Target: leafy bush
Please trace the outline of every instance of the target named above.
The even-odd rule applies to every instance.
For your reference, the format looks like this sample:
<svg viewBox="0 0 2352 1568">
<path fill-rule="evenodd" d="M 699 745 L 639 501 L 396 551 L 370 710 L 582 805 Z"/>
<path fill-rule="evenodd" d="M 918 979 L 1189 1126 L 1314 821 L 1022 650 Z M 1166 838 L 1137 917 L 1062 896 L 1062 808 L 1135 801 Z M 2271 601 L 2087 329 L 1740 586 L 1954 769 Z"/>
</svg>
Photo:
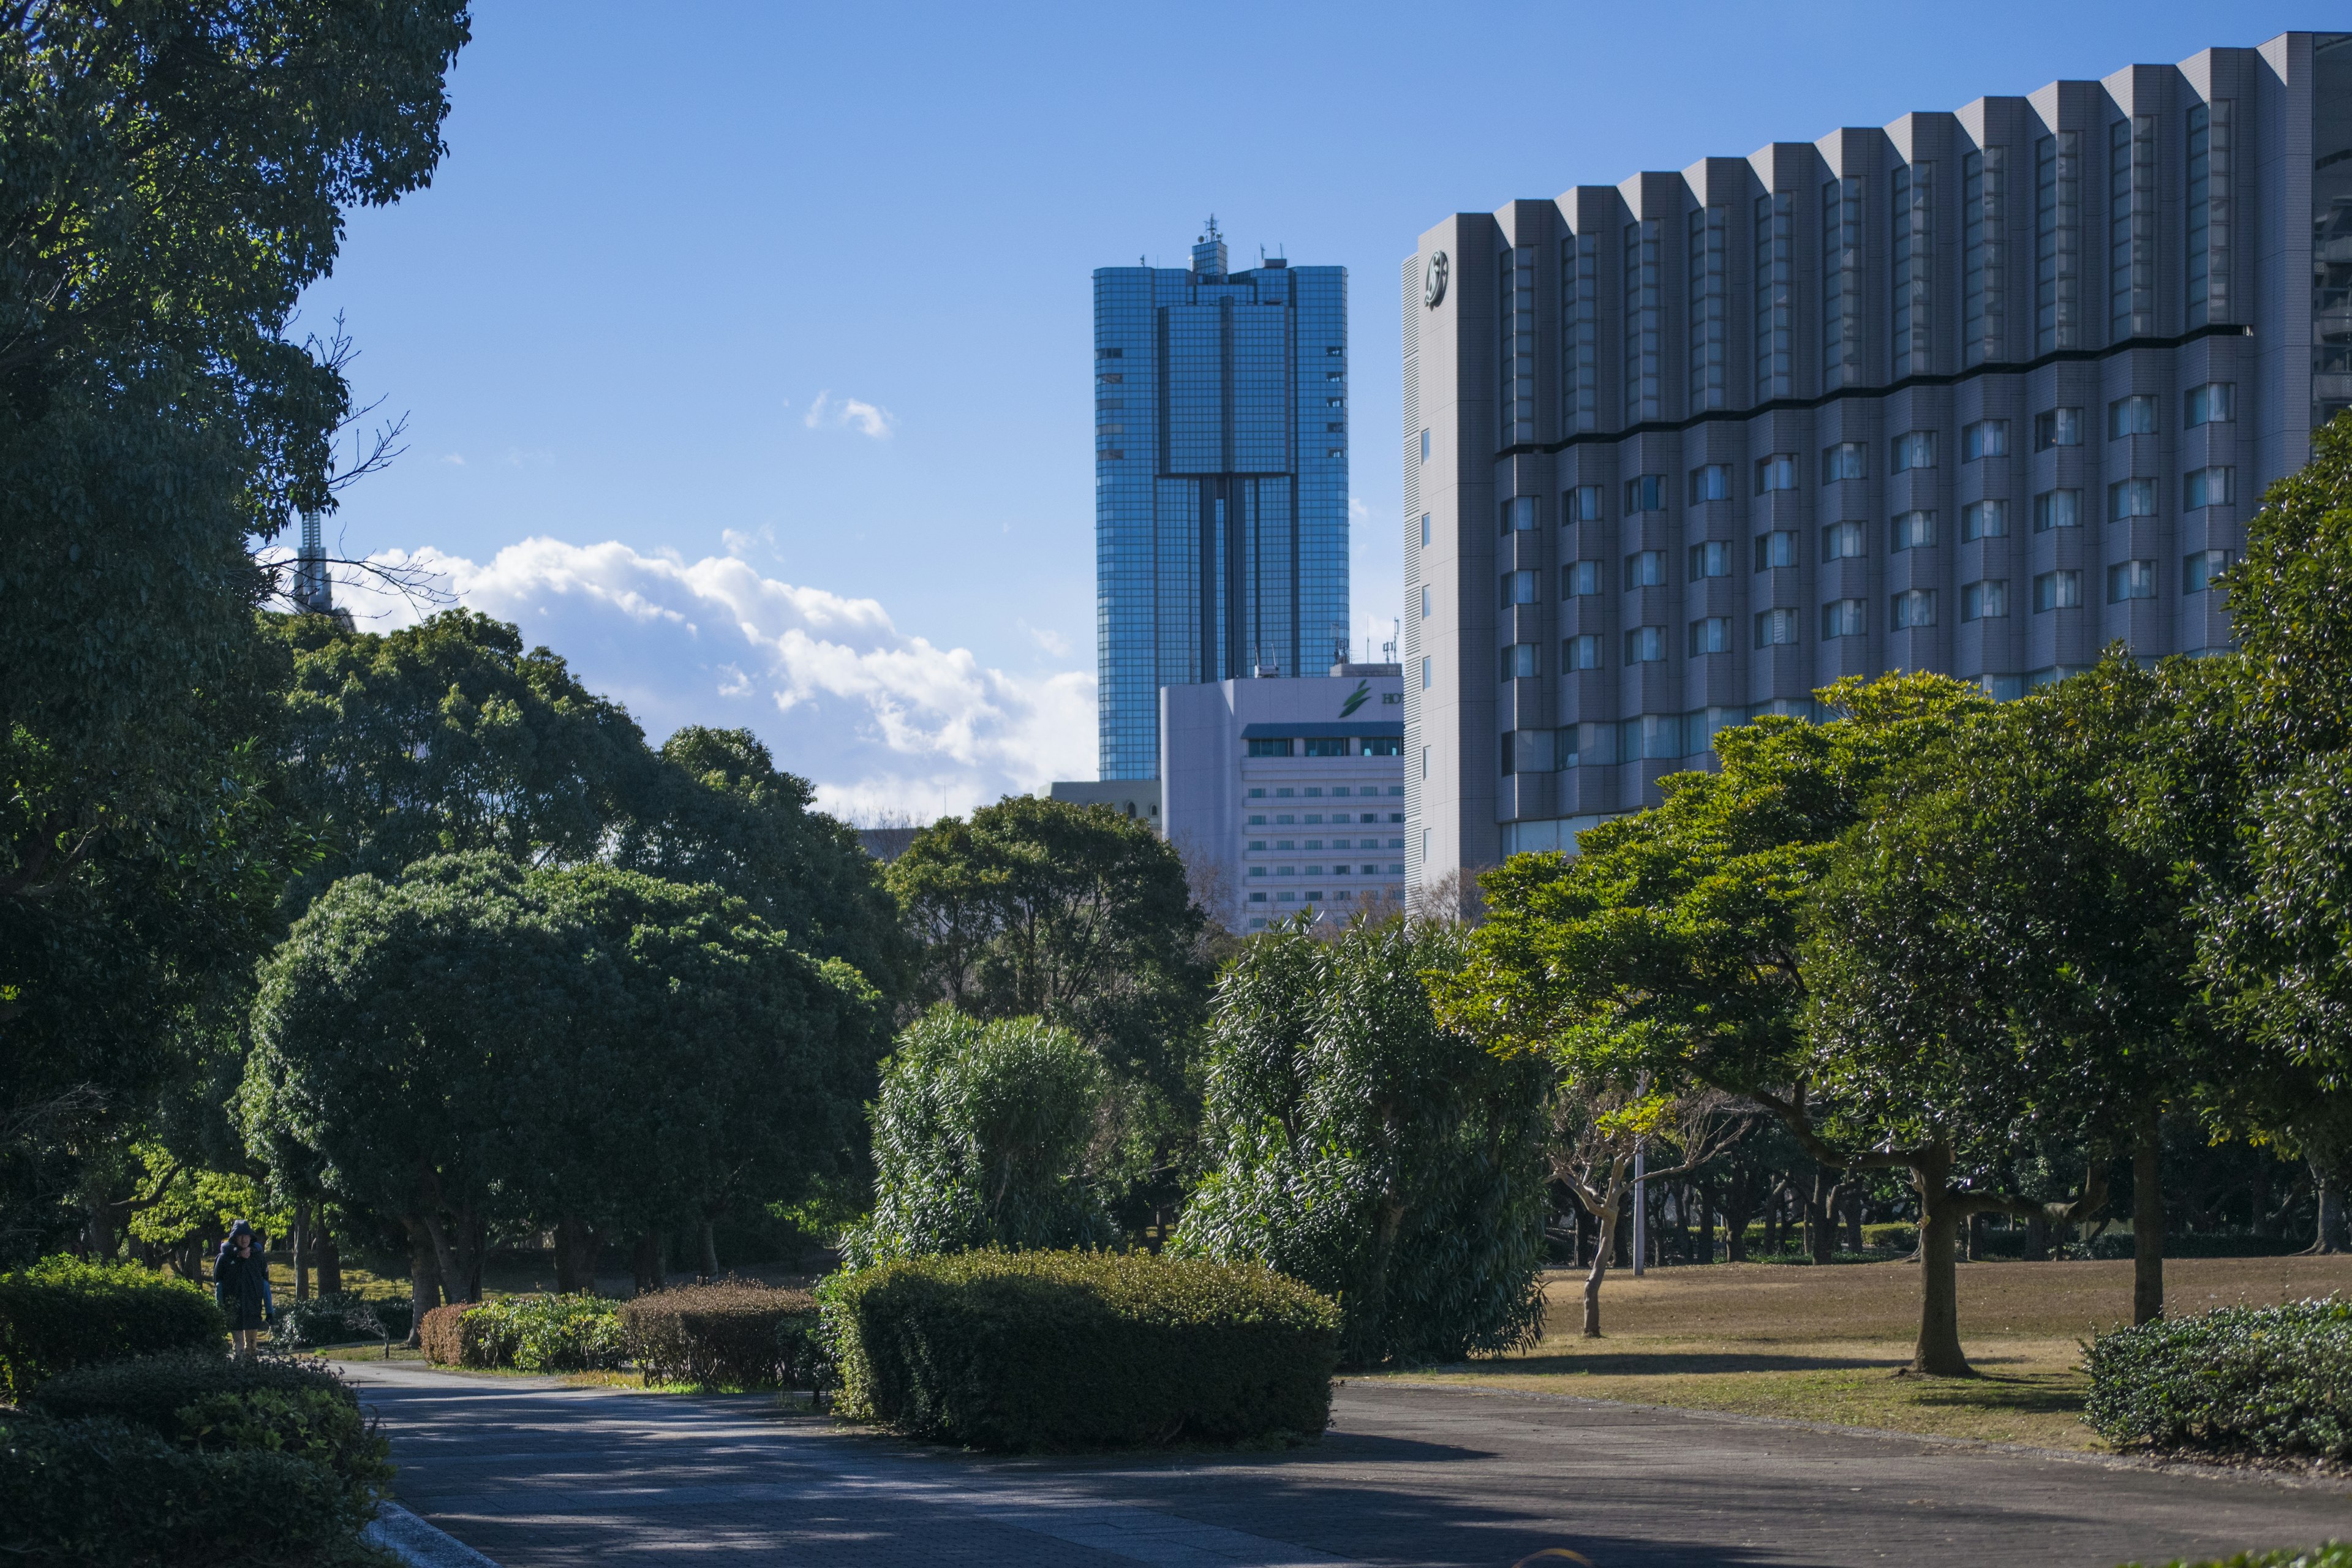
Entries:
<svg viewBox="0 0 2352 1568">
<path fill-rule="evenodd" d="M 1090 1175 L 1090 1160 L 1111 1083 L 1099 1055 L 1070 1032 L 1032 1016 L 982 1022 L 942 1004 L 905 1030 L 883 1067 L 879 1095 L 869 1110 L 877 1176 L 873 1216 L 843 1237 L 844 1255 L 856 1267 L 890 1258 L 957 1251 L 987 1246 L 1045 1247 L 1100 1244 L 1115 1230 Z"/>
<path fill-rule="evenodd" d="M 1917 1226 L 1912 1222 L 1866 1223 L 1863 1227 L 1864 1247 L 1871 1248 L 1898 1250 L 1907 1253 L 1916 1249 L 1917 1243 Z"/>
<path fill-rule="evenodd" d="M 226 1347 L 226 1321 L 210 1298 L 201 1288 L 135 1265 L 107 1266 L 58 1256 L 21 1271 L 0 1275 L 0 1397 L 19 1398 L 48 1378 L 76 1366 L 167 1350 L 210 1348 L 217 1353 Z"/>
<path fill-rule="evenodd" d="M 413 1321 L 413 1304 L 405 1300 L 370 1300 L 355 1292 L 335 1292 L 285 1305 L 272 1331 L 272 1344 L 286 1350 L 310 1349 L 356 1340 L 404 1340 Z"/>
<path fill-rule="evenodd" d="M 2263 1308 L 2233 1306 L 2184 1318 L 2161 1320 L 2101 1335 L 2085 1348 L 2091 1386 L 2085 1419 L 2112 1444 L 2352 1458 L 2352 1303 L 2332 1299 Z"/>
<path fill-rule="evenodd" d="M 1261 1266 L 1135 1254 L 987 1251 L 897 1261 L 829 1278 L 819 1289 L 825 1334 L 843 1384 L 837 1410 L 913 1435 L 996 1449 L 1129 1446 L 1177 1440 L 1229 1441 L 1281 1434 L 1318 1435 L 1327 1424 L 1342 1317 L 1335 1302 Z"/>
<path fill-rule="evenodd" d="M 31 1563 L 101 1568 L 178 1568 L 179 1564 L 261 1565 L 383 1563 L 358 1537 L 374 1505 L 356 1499 L 331 1470 L 287 1453 L 249 1447 L 216 1451 L 180 1447 L 149 1426 L 110 1418 L 61 1421 L 33 1412 L 0 1413 L 0 1520 L 5 1521 L 12 1549 Z"/>
<path fill-rule="evenodd" d="M 455 1366 L 482 1366 L 488 1364 L 482 1358 L 479 1330 L 470 1320 L 479 1303 L 456 1302 L 432 1309 L 425 1313 L 417 1334 L 425 1359 L 434 1364 Z"/>
<path fill-rule="evenodd" d="M 2352 1543 L 2331 1542 L 2316 1547 L 2303 1549 L 2292 1548 L 2241 1553 L 2224 1561 L 2213 1560 L 2194 1563 L 2178 1559 L 2165 1568 L 2352 1568 Z M 2131 1563 L 2121 1568 L 2144 1568 L 2140 1563 Z"/>
<path fill-rule="evenodd" d="M 621 1303 L 618 1310 L 629 1355 L 636 1362 L 648 1384 L 677 1382 L 751 1387 L 780 1386 L 809 1369 L 791 1363 L 793 1352 L 807 1337 L 790 1325 L 808 1323 L 817 1308 L 810 1293 L 732 1279 L 652 1292 Z"/>
<path fill-rule="evenodd" d="M 79 1369 L 49 1380 L 30 1396 L 27 1406 L 61 1421 L 116 1419 L 146 1428 L 185 1449 L 205 1453 L 248 1447 L 284 1454 L 325 1467 L 361 1504 L 391 1479 L 387 1444 L 362 1415 L 356 1396 L 328 1364 L 319 1360 L 272 1355 L 231 1359 L 201 1352 L 181 1351 Z"/>
<path fill-rule="evenodd" d="M 466 1321 L 467 1338 L 478 1348 L 479 1364 L 512 1368 L 530 1373 L 601 1370 L 618 1366 L 627 1354 L 625 1338 L 614 1302 L 591 1294 L 513 1297 L 475 1307 Z"/>
</svg>

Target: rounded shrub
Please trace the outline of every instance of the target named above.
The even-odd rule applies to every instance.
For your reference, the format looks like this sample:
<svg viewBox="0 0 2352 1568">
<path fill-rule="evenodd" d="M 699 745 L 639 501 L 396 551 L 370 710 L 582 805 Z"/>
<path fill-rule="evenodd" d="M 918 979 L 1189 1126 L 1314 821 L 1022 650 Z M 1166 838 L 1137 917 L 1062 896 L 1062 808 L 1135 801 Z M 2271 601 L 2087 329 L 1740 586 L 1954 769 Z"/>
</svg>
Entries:
<svg viewBox="0 0 2352 1568">
<path fill-rule="evenodd" d="M 2267 1307 L 2228 1307 L 2188 1317 L 2160 1320 L 2099 1336 L 2085 1348 L 2090 1381 L 2084 1418 L 2113 1444 L 2352 1459 L 2352 1302 L 2332 1299 Z"/>
<path fill-rule="evenodd" d="M 469 1321 L 479 1303 L 457 1302 L 428 1310 L 418 1327 L 418 1337 L 425 1360 L 433 1364 L 478 1367 L 488 1364 L 482 1357 L 479 1331 Z"/>
<path fill-rule="evenodd" d="M 478 1346 L 481 1364 L 539 1373 L 602 1370 L 619 1366 L 627 1354 L 625 1332 L 614 1301 L 590 1294 L 515 1296 L 475 1307 L 466 1319 L 467 1333 Z"/>
<path fill-rule="evenodd" d="M 210 1297 L 202 1288 L 136 1265 L 100 1265 L 60 1256 L 0 1277 L 0 1398 L 18 1399 L 49 1378 L 77 1366 L 169 1350 L 208 1349 L 218 1354 L 226 1349 L 226 1323 Z"/>
<path fill-rule="evenodd" d="M 651 1292 L 621 1303 L 618 1310 L 629 1356 L 636 1362 L 647 1384 L 677 1382 L 750 1387 L 776 1387 L 806 1372 L 804 1361 L 795 1362 L 808 1337 L 799 1328 L 814 1321 L 817 1302 L 808 1292 L 772 1287 L 753 1281 L 730 1279 Z"/>
<path fill-rule="evenodd" d="M 1328 1297 L 1261 1266 L 1137 1254 L 986 1251 L 894 1261 L 831 1278 L 819 1288 L 825 1337 L 841 1381 L 839 1413 L 918 1436 L 994 1449 L 1072 1448 L 1319 1435 L 1328 1421 L 1330 1382 L 1339 1353 L 1340 1310 Z"/>
</svg>

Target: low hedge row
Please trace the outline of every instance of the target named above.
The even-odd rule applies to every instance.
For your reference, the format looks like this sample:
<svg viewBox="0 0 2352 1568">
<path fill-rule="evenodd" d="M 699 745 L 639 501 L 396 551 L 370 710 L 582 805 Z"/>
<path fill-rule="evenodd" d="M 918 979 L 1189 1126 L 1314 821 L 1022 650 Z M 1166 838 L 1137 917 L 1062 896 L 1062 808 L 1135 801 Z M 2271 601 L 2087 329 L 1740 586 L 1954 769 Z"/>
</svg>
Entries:
<svg viewBox="0 0 2352 1568">
<path fill-rule="evenodd" d="M 60 1256 L 0 1277 L 0 1398 L 15 1400 L 56 1375 L 80 1365 L 162 1351 L 223 1347 L 226 1323 L 207 1293 L 196 1286 L 136 1265 L 100 1265 Z"/>
<path fill-rule="evenodd" d="M 514 1368 L 530 1373 L 598 1370 L 619 1366 L 628 1352 L 615 1302 L 589 1294 L 513 1297 L 475 1306 L 466 1318 L 467 1336 L 480 1360 L 478 1364 Z"/>
<path fill-rule="evenodd" d="M 406 1340 L 414 1320 L 413 1304 L 406 1299 L 369 1299 L 353 1292 L 334 1292 L 283 1305 L 271 1334 L 272 1345 L 289 1350 L 311 1349 L 355 1340 Z"/>
<path fill-rule="evenodd" d="M 2090 1384 L 2085 1417 L 2103 1437 L 2116 1445 L 2352 1458 L 2352 1302 L 2330 1299 L 2269 1307 L 2229 1307 L 2183 1318 L 2165 1319 L 2101 1335 L 2085 1348 Z"/>
<path fill-rule="evenodd" d="M 810 1382 L 817 1301 L 807 1292 L 731 1279 L 656 1291 L 621 1303 L 618 1310 L 628 1350 L 648 1384 L 678 1382 L 751 1387 L 790 1386 Z"/>
<path fill-rule="evenodd" d="M 1261 1267 L 1131 1254 L 988 1251 L 901 1259 L 830 1278 L 819 1289 L 826 1338 L 842 1382 L 837 1411 L 917 1436 L 993 1449 L 1130 1446 L 1189 1439 L 1224 1442 L 1279 1435 L 1318 1436 L 1328 1423 L 1340 1321 L 1338 1305 L 1304 1285 Z"/>
<path fill-rule="evenodd" d="M 2225 1560 L 2211 1560 L 2192 1563 L 2186 1560 L 2177 1560 L 2164 1568 L 2352 1568 L 2352 1542 L 2332 1542 L 2312 1548 L 2294 1548 L 2241 1553 Z M 2142 1564 L 2129 1563 L 2121 1568 L 2145 1568 Z"/>
</svg>

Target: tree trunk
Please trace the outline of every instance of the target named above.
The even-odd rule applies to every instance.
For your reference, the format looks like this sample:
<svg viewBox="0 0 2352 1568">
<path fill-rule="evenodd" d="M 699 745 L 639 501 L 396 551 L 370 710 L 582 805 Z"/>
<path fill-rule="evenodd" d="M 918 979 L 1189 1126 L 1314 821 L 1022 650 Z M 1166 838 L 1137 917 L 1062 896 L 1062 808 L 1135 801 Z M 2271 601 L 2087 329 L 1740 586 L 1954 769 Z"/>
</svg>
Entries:
<svg viewBox="0 0 2352 1568">
<path fill-rule="evenodd" d="M 411 1332 L 404 1343 L 411 1349 L 421 1345 L 421 1325 L 425 1314 L 441 1304 L 441 1286 L 444 1277 L 440 1264 L 441 1245 L 435 1232 L 436 1227 L 417 1216 L 404 1216 L 402 1223 L 409 1240 L 413 1318 Z"/>
<path fill-rule="evenodd" d="M 2134 1200 L 2134 1324 L 2145 1324 L 2162 1317 L 2164 1309 L 2164 1281 L 2165 1219 L 2161 1177 L 2160 1114 L 2152 1107 L 2141 1117 L 2133 1154 Z"/>
<path fill-rule="evenodd" d="M 1948 1148 L 1937 1146 L 1927 1151 L 1911 1171 L 1922 1205 L 1920 1259 L 1922 1297 L 1919 1331 L 1911 1372 L 1927 1375 L 1965 1377 L 1976 1375 L 1966 1360 L 1958 1331 L 1956 1254 L 1961 1216 L 1948 1183 L 1953 1156 Z"/>
<path fill-rule="evenodd" d="M 716 1250 L 713 1221 L 707 1216 L 701 1219 L 698 1226 L 699 1267 L 702 1277 L 707 1279 L 716 1279 L 719 1275 L 719 1267 Z"/>
<path fill-rule="evenodd" d="M 633 1250 L 634 1289 L 640 1295 L 662 1289 L 666 1283 L 666 1240 L 658 1230 L 650 1230 L 639 1235 Z"/>
<path fill-rule="evenodd" d="M 1588 1338 L 1603 1337 L 1601 1323 L 1601 1295 L 1602 1285 L 1611 1264 L 1609 1239 L 1614 1236 L 1618 1213 L 1613 1205 L 1607 1213 L 1595 1215 L 1598 1241 L 1583 1288 L 1583 1311 L 1582 1336 Z"/>
<path fill-rule="evenodd" d="M 1806 1221 L 1811 1255 L 1816 1266 L 1828 1266 L 1835 1260 L 1835 1206 L 1839 1193 L 1839 1183 L 1827 1168 L 1817 1168 Z"/>
<path fill-rule="evenodd" d="M 483 1300 L 483 1270 L 487 1250 L 487 1219 L 476 1211 L 463 1215 L 462 1226 L 465 1240 L 467 1300 L 478 1301 Z"/>
<path fill-rule="evenodd" d="M 2333 1149 L 2310 1155 L 2308 1162 L 2316 1197 L 2316 1221 L 2315 1239 L 2307 1253 L 2331 1256 L 2347 1250 L 2347 1225 L 2343 1191 L 2344 1174 Z"/>
<path fill-rule="evenodd" d="M 310 1299 L 310 1205 L 304 1201 L 296 1203 L 290 1230 L 291 1259 L 294 1279 L 294 1299 L 299 1302 Z"/>
<path fill-rule="evenodd" d="M 340 1293 L 342 1289 L 339 1250 L 331 1227 L 325 1221 L 323 1208 L 313 1213 L 314 1241 L 313 1246 L 316 1260 L 318 1293 L 322 1296 Z"/>
<path fill-rule="evenodd" d="M 1715 1220 L 1717 1210 L 1716 1184 L 1711 1178 L 1698 1184 L 1699 1195 L 1697 1261 L 1709 1264 L 1716 1262 L 1715 1243 Z"/>
</svg>

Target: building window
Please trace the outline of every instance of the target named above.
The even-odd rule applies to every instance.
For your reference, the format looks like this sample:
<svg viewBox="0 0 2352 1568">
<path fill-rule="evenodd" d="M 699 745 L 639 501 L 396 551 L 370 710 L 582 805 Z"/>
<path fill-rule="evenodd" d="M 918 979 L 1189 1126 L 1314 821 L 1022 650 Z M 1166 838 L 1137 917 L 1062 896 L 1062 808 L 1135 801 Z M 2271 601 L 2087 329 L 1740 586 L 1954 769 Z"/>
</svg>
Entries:
<svg viewBox="0 0 2352 1568">
<path fill-rule="evenodd" d="M 1790 531 L 1776 531 L 1757 536 L 1752 541 L 1753 570 L 1759 573 L 1773 568 L 1793 566 L 1798 563 L 1797 532 Z"/>
<path fill-rule="evenodd" d="M 2111 342 L 2155 333 L 2156 218 L 2155 118 L 2143 115 L 2111 122 L 2110 173 L 2110 267 Z"/>
<path fill-rule="evenodd" d="M 1759 459 L 1757 464 L 1756 478 L 1757 493 L 1761 494 L 1780 491 L 1793 491 L 1796 488 L 1794 455 L 1776 454 Z"/>
<path fill-rule="evenodd" d="M 2038 353 L 2081 346 L 2079 287 L 2081 132 L 2069 130 L 2041 138 L 2037 143 L 2036 317 Z"/>
<path fill-rule="evenodd" d="M 1598 238 L 1593 235 L 1570 236 L 1561 241 L 1563 412 L 1570 433 L 1596 430 L 1598 426 L 1597 325 L 1598 314 Z"/>
<path fill-rule="evenodd" d="M 1756 198 L 1757 281 L 1757 397 L 1761 402 L 1793 396 L 1794 275 L 1794 195 L 1787 191 L 1761 194 Z"/>
<path fill-rule="evenodd" d="M 1657 626 L 1643 626 L 1628 629 L 1624 634 L 1624 663 L 1630 665 L 1662 661 L 1665 659 L 1664 628 Z"/>
<path fill-rule="evenodd" d="M 1498 256 L 1498 446 L 1507 447 L 1536 440 L 1536 374 L 1537 337 L 1536 290 L 1537 252 L 1533 247 L 1504 247 Z"/>
<path fill-rule="evenodd" d="M 1962 541 L 1969 543 L 1982 538 L 2007 536 L 2009 531 L 2005 500 L 1990 500 L 1969 503 L 1962 510 Z"/>
<path fill-rule="evenodd" d="M 1530 569 L 1502 574 L 1499 580 L 1501 606 L 1507 607 L 1516 605 L 1530 605 L 1538 602 L 1538 574 Z"/>
<path fill-rule="evenodd" d="M 1288 739 L 1254 739 L 1247 741 L 1247 753 L 1251 758 L 1288 757 L 1292 755 L 1292 742 Z"/>
<path fill-rule="evenodd" d="M 1963 363 L 1970 367 L 2001 357 L 2005 314 L 2003 226 L 2005 211 L 2005 149 L 1996 146 L 1969 153 L 1964 159 L 1964 254 Z"/>
<path fill-rule="evenodd" d="M 1424 513 L 1421 515 L 1420 525 L 1421 545 L 1425 548 L 1431 546 L 1432 537 L 1431 514 Z"/>
<path fill-rule="evenodd" d="M 1709 464 L 1690 469 L 1688 498 L 1691 504 L 1724 500 L 1728 498 L 1728 465 Z"/>
<path fill-rule="evenodd" d="M 1601 562 L 1580 561 L 1561 566 L 1562 597 L 1569 598 L 1595 595 L 1601 592 Z"/>
<path fill-rule="evenodd" d="M 1431 657 L 1425 655 L 1421 661 L 1421 674 L 1423 689 L 1431 689 L 1433 677 L 1433 661 Z"/>
<path fill-rule="evenodd" d="M 1931 627 L 1936 624 L 1936 593 L 1932 590 L 1912 590 L 1892 595 L 1890 601 L 1890 623 L 1892 629 L 1900 630 Z"/>
<path fill-rule="evenodd" d="M 1761 611 L 1755 616 L 1755 646 L 1759 648 L 1780 646 L 1794 646 L 1798 640 L 1798 612 L 1790 607 Z"/>
<path fill-rule="evenodd" d="M 1633 514 L 1664 510 L 1663 475 L 1650 474 L 1629 479 L 1624 481 L 1624 511 Z"/>
<path fill-rule="evenodd" d="M 1656 218 L 1627 222 L 1624 231 L 1625 261 L 1624 315 L 1626 422 L 1632 425 L 1662 417 L 1661 383 L 1664 331 L 1662 289 L 1662 226 Z"/>
<path fill-rule="evenodd" d="M 2108 517 L 2111 521 L 2156 516 L 2156 480 L 2145 478 L 2133 478 L 2116 481 L 2109 486 Z"/>
<path fill-rule="evenodd" d="M 2041 492 L 2035 499 L 2034 531 L 2038 533 L 2059 528 L 2077 527 L 2080 523 L 2080 490 L 2068 489 Z"/>
<path fill-rule="evenodd" d="M 2184 396 L 2184 428 L 2189 428 L 2211 423 L 2234 421 L 2234 383 L 2211 383 L 2188 390 Z"/>
<path fill-rule="evenodd" d="M 1563 641 L 1563 670 L 1590 670 L 1602 668 L 1601 637 L 1596 635 L 1583 635 Z"/>
<path fill-rule="evenodd" d="M 2157 428 L 2156 404 L 2152 396 L 2141 395 L 2114 400 L 2109 405 L 2108 439 L 2116 439 L 2130 436 L 2154 434 Z"/>
<path fill-rule="evenodd" d="M 1360 754 L 1369 757 L 1402 757 L 1402 737 L 1364 737 L 1360 743 Z"/>
<path fill-rule="evenodd" d="M 2192 471 L 2184 476 L 2182 509 L 2193 510 L 2207 506 L 2231 503 L 2234 499 L 2234 468 L 2227 466 L 2214 466 Z"/>
<path fill-rule="evenodd" d="M 2006 456 L 2008 449 L 2008 421 L 2004 419 L 1987 419 L 1975 422 L 1963 428 L 1963 461 L 1974 461 L 1986 457 Z"/>
<path fill-rule="evenodd" d="M 1597 485 L 1580 486 L 1563 494 L 1564 521 L 1570 522 L 1601 521 L 1601 487 Z"/>
<path fill-rule="evenodd" d="M 1824 486 L 1843 480 L 1863 479 L 1866 477 L 1866 452 L 1863 444 L 1858 442 L 1843 442 L 1825 447 L 1822 453 L 1822 482 Z"/>
<path fill-rule="evenodd" d="M 2215 581 L 2231 563 L 2231 553 L 2224 550 L 2209 550 L 2193 552 L 2184 557 L 2182 574 L 2182 594 L 2186 595 L 2201 593 L 2214 584 Z"/>
<path fill-rule="evenodd" d="M 1692 620 L 1687 626 L 1688 655 L 1693 658 L 1728 651 L 1730 645 L 1730 622 L 1727 616 L 1710 616 Z"/>
<path fill-rule="evenodd" d="M 1823 529 L 1822 559 L 1825 562 L 1863 556 L 1865 552 L 1864 524 L 1857 521 L 1829 524 Z"/>
<path fill-rule="evenodd" d="M 1688 575 L 1691 580 L 1728 576 L 1730 573 L 1731 545 L 1727 541 L 1707 541 L 1688 547 Z"/>
<path fill-rule="evenodd" d="M 1898 552 L 1934 544 L 1936 541 L 1935 512 L 1927 510 L 1914 510 L 1899 514 L 1890 521 L 1890 552 Z"/>
<path fill-rule="evenodd" d="M 1504 647 L 1499 651 L 1499 679 L 1504 681 L 1535 677 L 1539 671 L 1537 645 L 1522 643 Z"/>
<path fill-rule="evenodd" d="M 1690 316 L 1688 330 L 1690 354 L 1689 405 L 1692 411 L 1724 408 L 1727 400 L 1727 207 L 1708 206 L 1691 210 L 1689 216 Z"/>
<path fill-rule="evenodd" d="M 1563 771 L 1580 766 L 1580 726 L 1566 726 L 1554 732 L 1552 754 L 1554 771 Z"/>
<path fill-rule="evenodd" d="M 1309 738 L 1303 742 L 1304 755 L 1314 758 L 1326 758 L 1345 757 L 1350 754 L 1349 740 L 1343 737 L 1329 738 Z"/>
<path fill-rule="evenodd" d="M 1863 216 L 1864 182 L 1859 178 L 1832 178 L 1823 184 L 1822 367 L 1825 390 L 1857 384 L 1863 379 Z"/>
<path fill-rule="evenodd" d="M 2077 606 L 2081 604 L 2081 573 L 2076 570 L 2061 570 L 2039 574 L 2033 581 L 2034 608 L 2036 613 Z"/>
<path fill-rule="evenodd" d="M 2035 416 L 2035 448 L 2037 452 L 2056 447 L 2080 445 L 2082 439 L 2081 409 L 2077 407 L 2058 407 Z"/>
<path fill-rule="evenodd" d="M 1982 619 L 2006 617 L 2006 580 L 1986 580 L 1964 585 L 1962 591 L 1962 622 L 1971 622 Z"/>
<path fill-rule="evenodd" d="M 1432 607 L 1432 589 L 1424 584 L 1419 590 L 1421 618 L 1430 617 Z"/>
<path fill-rule="evenodd" d="M 1524 496 L 1508 499 L 1501 506 L 1501 531 L 1506 533 L 1517 531 L 1533 531 L 1538 527 L 1539 516 L 1537 498 Z"/>
<path fill-rule="evenodd" d="M 2192 329 L 2230 319 L 2231 247 L 2231 100 L 2192 105 L 2188 114 L 2187 247 L 2187 324 Z"/>
<path fill-rule="evenodd" d="M 1629 553 L 1625 558 L 1623 586 L 1627 589 L 1663 585 L 1665 581 L 1664 551 L 1644 551 Z"/>
<path fill-rule="evenodd" d="M 1931 230 L 1933 164 L 1926 162 L 1897 167 L 1893 174 L 1894 352 L 1894 374 L 1897 379 L 1932 370 L 1932 310 L 1931 268 L 1934 251 Z"/>
<path fill-rule="evenodd" d="M 1900 472 L 1936 467 L 1936 450 L 1935 431 L 1910 432 L 1896 437 L 1894 443 L 1894 471 Z"/>
<path fill-rule="evenodd" d="M 2112 565 L 2107 569 L 2107 601 L 2111 604 L 2137 599 L 2153 599 L 2156 595 L 2156 562 L 2135 559 Z"/>
<path fill-rule="evenodd" d="M 1822 637 L 1824 641 L 1841 637 L 1864 636 L 1866 628 L 1866 603 L 1858 597 L 1827 603 L 1822 606 Z"/>
</svg>

